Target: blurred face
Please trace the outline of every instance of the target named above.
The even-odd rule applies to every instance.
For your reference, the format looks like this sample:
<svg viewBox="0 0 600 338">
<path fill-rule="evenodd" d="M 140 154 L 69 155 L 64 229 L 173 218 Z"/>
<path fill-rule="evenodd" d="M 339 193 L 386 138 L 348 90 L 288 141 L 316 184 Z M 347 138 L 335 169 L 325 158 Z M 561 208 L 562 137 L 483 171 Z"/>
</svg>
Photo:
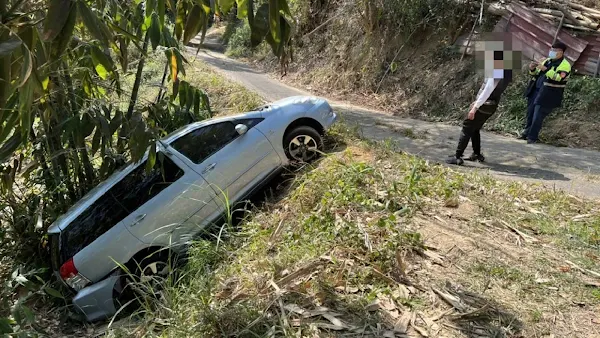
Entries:
<svg viewBox="0 0 600 338">
<path fill-rule="evenodd" d="M 490 78 L 499 79 L 511 76 L 513 70 L 520 70 L 522 57 L 520 51 L 514 48 L 512 35 L 504 33 L 493 33 L 476 42 L 475 49 L 476 63 L 479 70 L 482 71 L 485 78 Z"/>
<path fill-rule="evenodd" d="M 563 57 L 564 53 L 565 52 L 561 49 L 555 48 L 551 48 L 549 53 L 549 57 L 552 59 L 559 59 Z"/>
</svg>

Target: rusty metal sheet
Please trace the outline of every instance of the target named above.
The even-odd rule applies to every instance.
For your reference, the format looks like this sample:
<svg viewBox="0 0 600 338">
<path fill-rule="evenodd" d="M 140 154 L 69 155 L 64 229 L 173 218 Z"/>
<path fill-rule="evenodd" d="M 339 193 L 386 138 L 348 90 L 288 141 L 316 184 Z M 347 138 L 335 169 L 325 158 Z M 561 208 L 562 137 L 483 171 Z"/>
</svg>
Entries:
<svg viewBox="0 0 600 338">
<path fill-rule="evenodd" d="M 512 11 L 514 16 L 521 18 L 526 21 L 531 25 L 536 27 L 548 35 L 548 42 L 551 44 L 558 28 L 558 24 L 554 24 L 530 10 L 526 7 L 516 3 L 512 3 L 508 5 L 509 12 Z M 574 36 L 563 29 L 562 28 L 558 35 L 558 39 L 568 45 L 569 49 L 581 53 L 586 47 L 588 43 L 584 40 Z"/>
<path fill-rule="evenodd" d="M 516 3 L 511 3 L 506 7 L 513 14 L 510 22 L 509 31 L 514 33 L 518 33 L 519 38 L 523 40 L 524 44 L 532 47 L 539 56 L 533 55 L 527 55 L 532 58 L 546 55 L 551 46 L 558 27 L 525 7 Z M 588 42 L 578 38 L 561 29 L 557 38 L 569 47 L 564 56 L 573 64 L 579 59 L 581 53 L 586 49 Z"/>
<path fill-rule="evenodd" d="M 526 7 L 516 3 L 512 3 L 507 6 L 510 15 L 502 18 L 497 24 L 494 31 L 506 31 L 512 33 L 518 41 L 524 57 L 537 60 L 546 56 L 551 46 L 559 25 L 552 23 Z M 556 38 L 568 46 L 565 56 L 579 73 L 591 75 L 595 73 L 600 51 L 600 34 L 582 37 L 577 37 L 562 28 Z M 510 18 L 510 24 L 507 23 Z"/>
<path fill-rule="evenodd" d="M 581 37 L 588 42 L 587 48 L 582 52 L 580 57 L 574 65 L 574 68 L 581 74 L 591 75 L 595 75 L 597 68 L 598 63 L 600 59 L 600 34 L 595 34 Z"/>
</svg>

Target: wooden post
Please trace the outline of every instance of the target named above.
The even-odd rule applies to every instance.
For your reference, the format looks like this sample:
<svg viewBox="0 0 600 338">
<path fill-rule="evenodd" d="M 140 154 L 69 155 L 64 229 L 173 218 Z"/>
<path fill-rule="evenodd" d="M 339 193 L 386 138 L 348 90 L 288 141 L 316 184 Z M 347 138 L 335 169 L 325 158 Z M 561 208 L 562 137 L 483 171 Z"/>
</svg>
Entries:
<svg viewBox="0 0 600 338">
<path fill-rule="evenodd" d="M 471 31 L 468 37 L 466 45 L 464 50 L 461 56 L 460 61 L 462 61 L 467 53 L 473 35 L 478 21 L 481 23 L 485 2 L 485 0 L 482 0 L 480 10 L 480 14 L 478 19 L 476 19 L 474 23 Z"/>
<path fill-rule="evenodd" d="M 600 73 L 600 53 L 599 53 L 597 61 L 597 65 L 596 70 L 594 76 L 594 77 L 598 77 L 598 76 Z"/>
<path fill-rule="evenodd" d="M 558 35 L 563 25 L 565 17 L 565 14 L 563 10 L 562 13 L 561 20 L 560 20 L 558 28 L 554 36 L 554 38 L 552 44 L 556 43 L 556 41 L 558 37 Z"/>
<path fill-rule="evenodd" d="M 508 18 L 507 23 L 504 29 L 505 32 L 508 32 L 512 18 L 513 18 L 514 14 L 515 13 L 511 12 Z"/>
</svg>

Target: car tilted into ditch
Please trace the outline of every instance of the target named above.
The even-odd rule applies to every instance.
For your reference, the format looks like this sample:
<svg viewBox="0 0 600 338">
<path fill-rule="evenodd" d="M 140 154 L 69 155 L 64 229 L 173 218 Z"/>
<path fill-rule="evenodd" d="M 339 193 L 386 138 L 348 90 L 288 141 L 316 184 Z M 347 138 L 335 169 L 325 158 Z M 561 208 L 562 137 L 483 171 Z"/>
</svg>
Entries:
<svg viewBox="0 0 600 338">
<path fill-rule="evenodd" d="M 48 231 L 50 241 L 52 266 L 58 278 L 74 291 L 73 305 L 84 314 L 88 321 L 97 321 L 113 316 L 118 310 L 118 299 L 129 280 L 126 276 L 150 276 L 163 272 L 167 254 L 184 250 L 193 237 L 221 218 L 229 204 L 245 200 L 292 162 L 300 161 L 307 162 L 317 157 L 323 145 L 322 137 L 336 120 L 336 115 L 330 105 L 322 98 L 298 96 L 278 101 L 246 114 L 206 120 L 186 126 L 157 142 L 156 164 L 151 172 L 146 170 L 147 153 L 139 162 L 130 164 L 115 173 L 92 190 L 52 224 Z"/>
</svg>

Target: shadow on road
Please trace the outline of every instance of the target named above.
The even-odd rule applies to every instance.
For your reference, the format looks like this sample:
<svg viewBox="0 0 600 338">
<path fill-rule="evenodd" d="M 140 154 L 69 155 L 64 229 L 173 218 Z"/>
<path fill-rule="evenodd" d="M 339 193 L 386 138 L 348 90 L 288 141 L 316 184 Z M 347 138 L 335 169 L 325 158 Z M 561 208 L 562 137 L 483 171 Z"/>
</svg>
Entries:
<svg viewBox="0 0 600 338">
<path fill-rule="evenodd" d="M 485 168 L 489 169 L 489 170 L 503 174 L 508 174 L 511 176 L 540 180 L 549 181 L 570 181 L 570 179 L 564 175 L 560 173 L 553 171 L 544 169 L 527 167 L 495 163 L 485 163 Z"/>
</svg>

